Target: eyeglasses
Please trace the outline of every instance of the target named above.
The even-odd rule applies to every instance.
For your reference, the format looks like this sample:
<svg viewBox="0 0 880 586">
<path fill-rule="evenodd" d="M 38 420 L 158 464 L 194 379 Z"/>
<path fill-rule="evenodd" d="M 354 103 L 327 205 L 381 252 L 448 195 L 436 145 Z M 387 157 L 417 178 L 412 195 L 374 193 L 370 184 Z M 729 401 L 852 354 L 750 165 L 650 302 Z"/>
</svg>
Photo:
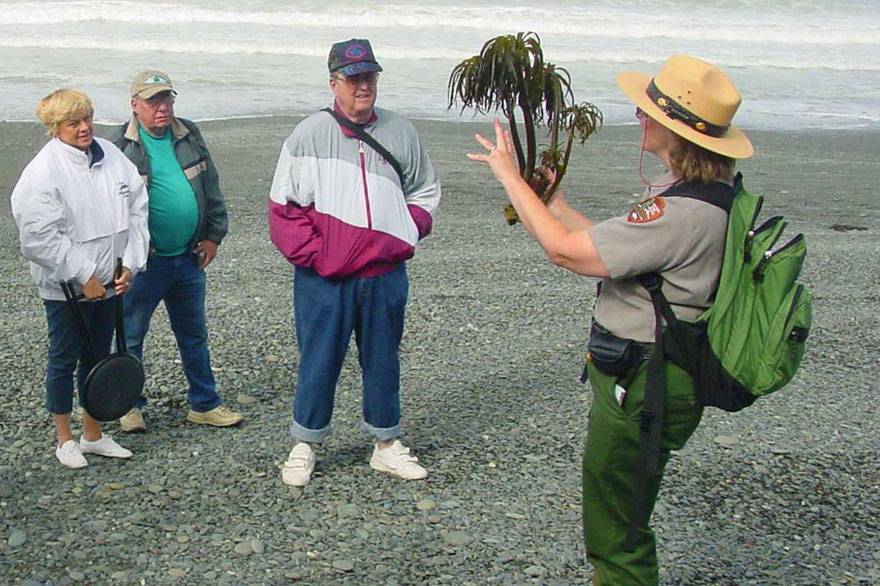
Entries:
<svg viewBox="0 0 880 586">
<path fill-rule="evenodd" d="M 146 99 L 139 100 L 153 110 L 157 110 L 160 106 L 165 105 L 172 106 L 175 101 L 174 95 L 169 92 L 167 93 L 161 93 Z"/>
<path fill-rule="evenodd" d="M 337 81 L 346 83 L 349 87 L 357 87 L 365 83 L 371 86 L 376 84 L 379 76 L 378 72 L 372 71 L 349 76 L 345 76 L 337 73 L 333 78 Z"/>
<path fill-rule="evenodd" d="M 646 113 L 640 108 L 638 106 L 635 111 L 635 117 L 640 121 L 644 121 L 647 117 Z"/>
</svg>

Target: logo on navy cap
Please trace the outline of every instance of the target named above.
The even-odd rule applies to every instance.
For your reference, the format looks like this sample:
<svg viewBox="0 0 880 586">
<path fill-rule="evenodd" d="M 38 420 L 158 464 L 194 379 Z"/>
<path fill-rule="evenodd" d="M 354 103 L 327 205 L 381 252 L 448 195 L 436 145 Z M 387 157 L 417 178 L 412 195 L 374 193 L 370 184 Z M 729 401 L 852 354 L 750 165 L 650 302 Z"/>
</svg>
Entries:
<svg viewBox="0 0 880 586">
<path fill-rule="evenodd" d="M 344 56 L 350 59 L 360 59 L 366 54 L 366 50 L 364 46 L 360 45 L 353 45 L 345 49 Z"/>
</svg>

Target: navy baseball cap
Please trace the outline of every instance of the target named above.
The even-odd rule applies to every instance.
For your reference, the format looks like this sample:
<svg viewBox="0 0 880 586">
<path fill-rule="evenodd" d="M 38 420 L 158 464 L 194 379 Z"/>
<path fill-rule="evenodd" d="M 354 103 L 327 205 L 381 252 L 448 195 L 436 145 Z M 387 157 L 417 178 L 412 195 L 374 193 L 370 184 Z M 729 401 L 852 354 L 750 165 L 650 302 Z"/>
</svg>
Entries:
<svg viewBox="0 0 880 586">
<path fill-rule="evenodd" d="M 339 72 L 346 76 L 351 76 L 366 72 L 379 72 L 384 71 L 376 60 L 369 41 L 365 39 L 351 39 L 349 40 L 335 43 L 331 48 L 328 60 L 328 68 L 330 73 Z"/>
</svg>

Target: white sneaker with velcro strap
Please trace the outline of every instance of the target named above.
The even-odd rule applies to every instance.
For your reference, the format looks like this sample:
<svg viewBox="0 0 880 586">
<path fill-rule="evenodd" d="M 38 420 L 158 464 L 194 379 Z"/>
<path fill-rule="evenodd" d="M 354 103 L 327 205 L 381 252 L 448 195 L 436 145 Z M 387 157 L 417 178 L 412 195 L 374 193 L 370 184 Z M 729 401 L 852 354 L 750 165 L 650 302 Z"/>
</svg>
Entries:
<svg viewBox="0 0 880 586">
<path fill-rule="evenodd" d="M 410 454 L 410 449 L 402 444 L 399 440 L 395 439 L 393 443 L 387 448 L 381 448 L 376 443 L 369 465 L 375 470 L 389 474 L 405 480 L 417 480 L 427 478 L 427 470 L 418 463 L 418 458 Z"/>
<path fill-rule="evenodd" d="M 315 452 L 309 444 L 305 442 L 298 442 L 290 452 L 287 460 L 284 464 L 282 470 L 282 483 L 292 486 L 304 486 L 309 483 L 315 466 L 316 458 Z"/>
</svg>

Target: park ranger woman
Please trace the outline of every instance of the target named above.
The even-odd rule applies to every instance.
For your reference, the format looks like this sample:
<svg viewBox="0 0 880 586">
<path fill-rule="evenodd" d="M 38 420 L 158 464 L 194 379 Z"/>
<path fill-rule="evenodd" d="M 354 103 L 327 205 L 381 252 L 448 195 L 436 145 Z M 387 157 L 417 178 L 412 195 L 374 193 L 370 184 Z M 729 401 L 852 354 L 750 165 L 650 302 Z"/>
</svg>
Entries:
<svg viewBox="0 0 880 586">
<path fill-rule="evenodd" d="M 644 198 L 623 215 L 595 223 L 569 206 L 563 195 L 556 195 L 546 207 L 519 175 L 509 135 L 495 122 L 495 143 L 477 134 L 477 140 L 488 152 L 468 155 L 470 159 L 487 163 L 504 188 L 525 227 L 544 249 L 551 262 L 575 272 L 602 279 L 596 301 L 587 368 L 593 394 L 583 465 L 583 508 L 586 548 L 596 585 L 650 585 L 659 583 L 654 534 L 647 525 L 670 451 L 681 448 L 696 428 L 703 411 L 695 399 L 691 376 L 670 361 L 666 363 L 665 417 L 656 472 L 643 483 L 636 480 L 647 365 L 654 336 L 655 317 L 650 295 L 637 277 L 656 272 L 663 278 L 662 290 L 680 319 L 694 320 L 712 302 L 722 262 L 728 215 L 718 206 L 683 194 L 731 189 L 735 160 L 752 156 L 750 140 L 731 123 L 742 98 L 720 68 L 690 56 L 672 56 L 655 77 L 632 72 L 620 73 L 617 82 L 634 105 L 641 128 L 641 150 L 657 157 L 668 169 L 667 175 L 647 183 Z"/>
</svg>

